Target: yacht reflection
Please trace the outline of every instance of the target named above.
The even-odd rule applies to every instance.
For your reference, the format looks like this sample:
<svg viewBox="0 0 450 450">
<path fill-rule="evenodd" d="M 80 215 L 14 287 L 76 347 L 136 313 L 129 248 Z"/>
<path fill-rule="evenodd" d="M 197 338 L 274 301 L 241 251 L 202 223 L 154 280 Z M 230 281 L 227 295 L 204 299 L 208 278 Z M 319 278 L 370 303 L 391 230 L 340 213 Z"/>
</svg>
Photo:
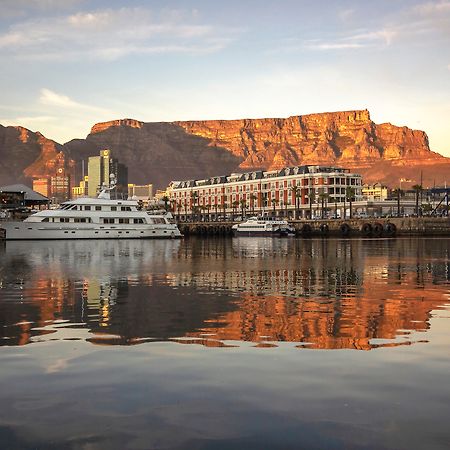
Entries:
<svg viewBox="0 0 450 450">
<path fill-rule="evenodd" d="M 71 329 L 84 329 L 88 333 L 84 339 L 95 344 L 110 345 L 129 345 L 152 341 L 173 341 L 214 346 L 238 345 L 245 341 L 261 347 L 273 347 L 282 342 L 293 342 L 301 348 L 341 349 L 369 349 L 378 347 L 409 344 L 419 340 L 417 332 L 425 332 L 430 326 L 431 311 L 448 305 L 449 258 L 448 242 L 440 240 L 338 240 L 244 239 L 229 240 L 141 241 L 54 242 L 8 243 L 0 253 L 0 345 L 22 345 L 44 339 L 64 326 L 65 338 L 71 338 Z"/>
</svg>

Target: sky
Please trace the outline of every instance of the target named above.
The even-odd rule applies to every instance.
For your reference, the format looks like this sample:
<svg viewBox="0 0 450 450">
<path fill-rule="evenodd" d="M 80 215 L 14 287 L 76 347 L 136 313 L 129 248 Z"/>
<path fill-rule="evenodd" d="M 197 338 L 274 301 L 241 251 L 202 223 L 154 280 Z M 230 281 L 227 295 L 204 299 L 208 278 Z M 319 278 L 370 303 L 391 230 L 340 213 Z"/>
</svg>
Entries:
<svg viewBox="0 0 450 450">
<path fill-rule="evenodd" d="M 428 132 L 431 149 L 450 157 L 450 0 L 425 1 L 407 0 L 275 0 L 198 0 L 122 1 L 108 0 L 0 0 L 0 125 L 21 125 L 62 143 L 74 138 L 85 138 L 94 123 L 128 117 L 144 121 L 162 121 L 280 117 L 340 110 L 368 109 L 375 123 L 389 122 Z"/>
</svg>

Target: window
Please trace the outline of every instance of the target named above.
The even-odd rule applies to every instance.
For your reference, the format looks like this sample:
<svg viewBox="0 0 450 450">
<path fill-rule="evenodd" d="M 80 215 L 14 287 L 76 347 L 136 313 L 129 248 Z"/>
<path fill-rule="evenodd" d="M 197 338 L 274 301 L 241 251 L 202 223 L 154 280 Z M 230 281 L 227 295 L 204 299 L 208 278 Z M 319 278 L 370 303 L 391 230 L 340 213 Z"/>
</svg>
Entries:
<svg viewBox="0 0 450 450">
<path fill-rule="evenodd" d="M 144 219 L 142 218 L 135 218 L 134 220 L 133 218 L 133 223 L 138 224 L 142 224 L 144 223 Z"/>
<path fill-rule="evenodd" d="M 60 218 L 59 221 L 65 223 L 67 223 L 71 220 L 68 218 Z"/>
<path fill-rule="evenodd" d="M 74 221 L 76 223 L 84 223 L 89 222 L 89 219 L 85 218 L 75 218 Z"/>
<path fill-rule="evenodd" d="M 111 206 L 111 211 L 117 211 L 117 207 L 115 206 Z M 123 211 L 123 208 L 122 209 Z"/>
<path fill-rule="evenodd" d="M 121 211 L 131 211 L 131 207 L 123 206 L 121 207 Z M 113 206 L 111 209 L 112 211 Z"/>
<path fill-rule="evenodd" d="M 97 211 L 101 211 L 102 210 L 101 206 L 95 206 L 95 210 Z"/>
<path fill-rule="evenodd" d="M 129 219 L 127 218 L 119 218 L 119 224 L 127 224 L 129 223 Z"/>
<path fill-rule="evenodd" d="M 103 218 L 103 223 L 108 224 L 113 224 L 115 223 L 115 219 L 113 218 Z"/>
<path fill-rule="evenodd" d="M 87 206 L 89 205 L 85 206 L 85 208 L 83 208 L 87 211 L 90 211 L 91 210 L 91 206 Z"/>
</svg>

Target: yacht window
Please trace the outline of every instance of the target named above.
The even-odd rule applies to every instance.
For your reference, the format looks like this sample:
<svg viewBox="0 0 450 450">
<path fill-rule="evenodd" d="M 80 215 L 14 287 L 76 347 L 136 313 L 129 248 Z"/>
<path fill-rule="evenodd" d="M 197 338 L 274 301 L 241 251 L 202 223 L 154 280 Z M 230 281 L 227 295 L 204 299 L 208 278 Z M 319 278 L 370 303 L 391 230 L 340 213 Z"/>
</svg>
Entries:
<svg viewBox="0 0 450 450">
<path fill-rule="evenodd" d="M 117 207 L 115 206 L 111 206 L 111 211 L 117 211 Z"/>
<path fill-rule="evenodd" d="M 68 222 L 71 220 L 68 218 L 61 218 L 60 217 L 59 222 Z"/>
<path fill-rule="evenodd" d="M 134 219 L 133 220 L 134 224 L 142 224 L 144 223 L 144 219 L 142 218 L 136 218 Z"/>
<path fill-rule="evenodd" d="M 79 223 L 84 223 L 89 222 L 90 219 L 86 218 L 76 218 L 75 217 L 74 222 Z"/>
<path fill-rule="evenodd" d="M 102 207 L 101 209 L 101 206 L 95 206 L 95 210 L 97 211 L 101 211 Z"/>
<path fill-rule="evenodd" d="M 44 222 L 49 222 L 49 218 L 45 218 L 41 221 Z"/>
<path fill-rule="evenodd" d="M 85 206 L 85 208 L 83 208 L 87 211 L 90 211 L 91 210 L 91 206 Z"/>
<path fill-rule="evenodd" d="M 122 224 L 127 224 L 129 223 L 129 219 L 127 218 L 119 218 L 119 223 Z"/>
<path fill-rule="evenodd" d="M 108 224 L 113 224 L 115 223 L 115 219 L 113 218 L 103 218 L 103 223 Z"/>
<path fill-rule="evenodd" d="M 121 211 L 131 211 L 131 207 L 126 206 L 122 206 L 121 209 Z"/>
</svg>

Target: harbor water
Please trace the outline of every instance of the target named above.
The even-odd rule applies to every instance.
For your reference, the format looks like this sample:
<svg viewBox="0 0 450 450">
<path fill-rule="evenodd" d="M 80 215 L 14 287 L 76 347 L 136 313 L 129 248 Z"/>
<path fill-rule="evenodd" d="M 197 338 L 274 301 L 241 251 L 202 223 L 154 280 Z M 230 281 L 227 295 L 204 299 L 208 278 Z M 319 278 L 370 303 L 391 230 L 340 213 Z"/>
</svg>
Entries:
<svg viewBox="0 0 450 450">
<path fill-rule="evenodd" d="M 59 241 L 0 242 L 0 449 L 24 449 L 247 449 L 449 449 L 450 439 L 450 239 L 410 237 L 392 239 L 192 238 L 183 240 Z"/>
</svg>

